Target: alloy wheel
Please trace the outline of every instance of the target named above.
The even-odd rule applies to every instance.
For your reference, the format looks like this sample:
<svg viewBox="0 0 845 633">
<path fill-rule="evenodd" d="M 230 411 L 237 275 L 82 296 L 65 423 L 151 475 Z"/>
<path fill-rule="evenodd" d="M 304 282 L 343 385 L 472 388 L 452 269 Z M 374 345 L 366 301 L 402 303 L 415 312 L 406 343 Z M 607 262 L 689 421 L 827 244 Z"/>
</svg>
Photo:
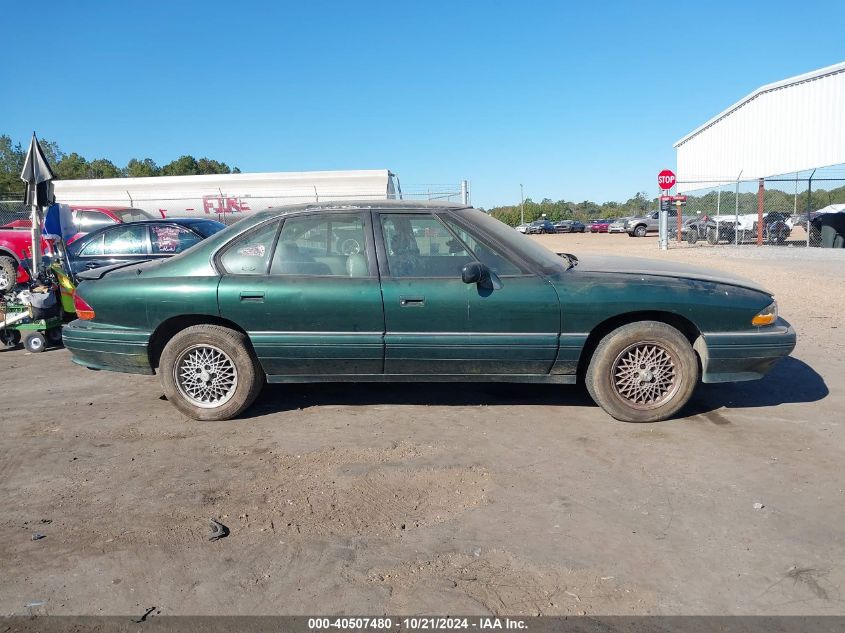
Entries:
<svg viewBox="0 0 845 633">
<path fill-rule="evenodd" d="M 640 342 L 625 348 L 617 357 L 612 366 L 612 385 L 615 392 L 627 405 L 640 410 L 646 410 L 659 407 L 672 398 L 679 388 L 677 369 L 678 361 L 668 349 L 655 342 Z"/>
<path fill-rule="evenodd" d="M 195 406 L 203 408 L 216 408 L 228 402 L 235 393 L 238 382 L 238 371 L 232 359 L 218 347 L 206 343 L 188 347 L 180 353 L 173 367 L 173 378 L 180 393 Z"/>
</svg>

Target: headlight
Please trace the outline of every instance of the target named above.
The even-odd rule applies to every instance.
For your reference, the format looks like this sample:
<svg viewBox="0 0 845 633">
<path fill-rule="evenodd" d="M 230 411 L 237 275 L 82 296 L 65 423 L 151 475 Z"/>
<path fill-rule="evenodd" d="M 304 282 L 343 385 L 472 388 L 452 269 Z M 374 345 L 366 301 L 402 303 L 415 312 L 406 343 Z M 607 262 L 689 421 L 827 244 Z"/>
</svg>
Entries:
<svg viewBox="0 0 845 633">
<path fill-rule="evenodd" d="M 757 326 L 765 326 L 773 324 L 777 320 L 778 314 L 777 302 L 773 301 L 769 306 L 752 318 L 752 325 Z"/>
</svg>

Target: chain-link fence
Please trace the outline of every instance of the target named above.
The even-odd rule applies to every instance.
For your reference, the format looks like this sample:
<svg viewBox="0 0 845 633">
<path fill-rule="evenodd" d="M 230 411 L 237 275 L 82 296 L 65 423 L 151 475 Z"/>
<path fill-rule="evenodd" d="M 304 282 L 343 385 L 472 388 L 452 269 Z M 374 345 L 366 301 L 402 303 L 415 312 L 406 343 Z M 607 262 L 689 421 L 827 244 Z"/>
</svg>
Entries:
<svg viewBox="0 0 845 633">
<path fill-rule="evenodd" d="M 16 199 L 9 199 L 5 195 L 0 198 L 0 227 L 5 228 L 26 228 L 30 226 L 31 208 L 24 204 L 21 196 Z"/>
<path fill-rule="evenodd" d="M 703 187 L 685 191 L 686 201 L 680 207 L 680 218 L 672 217 L 669 224 L 670 247 L 728 244 L 739 246 L 746 245 L 758 245 L 796 247 L 845 247 L 845 168 L 838 167 L 754 180 L 736 180 L 732 182 L 700 183 Z M 686 190 L 699 183 L 679 182 Z"/>
</svg>

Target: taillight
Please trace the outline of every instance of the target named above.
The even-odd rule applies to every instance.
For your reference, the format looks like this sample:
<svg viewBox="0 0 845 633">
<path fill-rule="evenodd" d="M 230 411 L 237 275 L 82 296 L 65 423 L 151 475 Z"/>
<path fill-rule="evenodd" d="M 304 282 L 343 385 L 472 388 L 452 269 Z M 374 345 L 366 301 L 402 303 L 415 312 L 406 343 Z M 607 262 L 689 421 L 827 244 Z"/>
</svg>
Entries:
<svg viewBox="0 0 845 633">
<path fill-rule="evenodd" d="M 78 318 L 84 320 L 91 320 L 95 318 L 95 314 L 94 310 L 78 293 L 74 293 L 74 308 Z"/>
</svg>

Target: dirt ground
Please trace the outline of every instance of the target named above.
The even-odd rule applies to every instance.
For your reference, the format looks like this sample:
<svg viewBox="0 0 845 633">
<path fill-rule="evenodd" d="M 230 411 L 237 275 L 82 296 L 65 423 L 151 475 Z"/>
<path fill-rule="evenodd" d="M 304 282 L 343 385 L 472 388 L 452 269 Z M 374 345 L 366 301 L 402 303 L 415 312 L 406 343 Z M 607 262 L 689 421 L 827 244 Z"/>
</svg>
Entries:
<svg viewBox="0 0 845 633">
<path fill-rule="evenodd" d="M 841 307 L 845 291 L 845 260 L 839 251 L 710 247 L 657 251 L 656 238 L 632 239 L 624 235 L 560 235 L 535 238 L 557 250 L 661 257 L 732 271 L 756 280 L 775 292 L 783 314 L 800 333 L 797 351 L 761 382 L 701 386 L 683 419 L 638 426 L 612 421 L 576 386 L 412 384 L 268 387 L 246 419 L 227 423 L 200 423 L 184 419 L 163 397 L 156 378 L 89 371 L 71 364 L 65 349 L 30 355 L 21 349 L 0 353 L 4 401 L 0 410 L 0 614 L 143 614 L 148 608 L 167 614 L 845 614 L 845 474 L 845 362 Z M 207 540 L 212 516 L 229 527 L 229 536 L 214 542 Z"/>
</svg>

